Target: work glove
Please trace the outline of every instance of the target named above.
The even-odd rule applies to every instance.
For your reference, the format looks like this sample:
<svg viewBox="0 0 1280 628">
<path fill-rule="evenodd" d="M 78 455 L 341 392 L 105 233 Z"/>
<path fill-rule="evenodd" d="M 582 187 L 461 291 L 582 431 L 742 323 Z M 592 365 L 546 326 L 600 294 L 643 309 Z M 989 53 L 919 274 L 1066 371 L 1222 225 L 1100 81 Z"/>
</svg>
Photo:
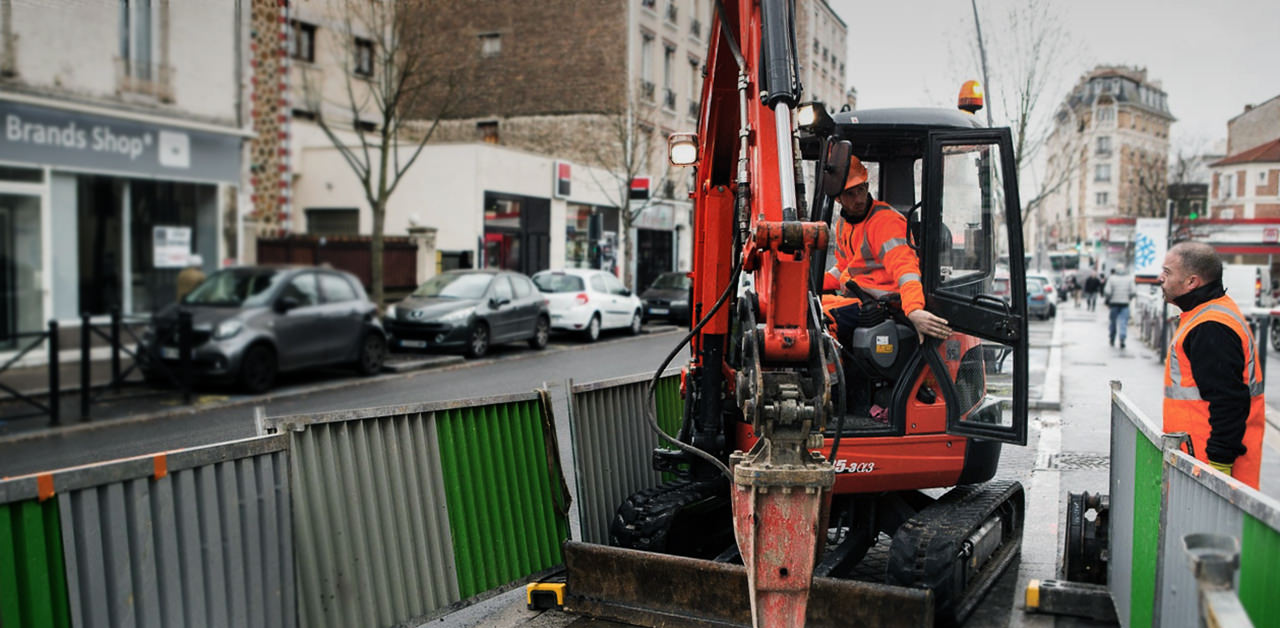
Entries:
<svg viewBox="0 0 1280 628">
<path fill-rule="evenodd" d="M 1229 476 L 1232 474 L 1233 463 L 1220 463 L 1209 460 L 1208 463 L 1211 467 Z"/>
</svg>

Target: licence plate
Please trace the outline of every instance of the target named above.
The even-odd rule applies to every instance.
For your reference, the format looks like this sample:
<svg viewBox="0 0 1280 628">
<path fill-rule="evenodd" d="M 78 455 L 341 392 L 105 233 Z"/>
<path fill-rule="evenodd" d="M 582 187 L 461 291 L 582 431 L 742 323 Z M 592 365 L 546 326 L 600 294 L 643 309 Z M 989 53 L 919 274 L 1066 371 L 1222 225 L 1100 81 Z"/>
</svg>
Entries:
<svg viewBox="0 0 1280 628">
<path fill-rule="evenodd" d="M 650 314 L 669 314 L 669 308 L 658 308 L 650 308 L 649 311 Z"/>
<path fill-rule="evenodd" d="M 179 349 L 174 347 L 161 347 L 160 350 L 161 357 L 164 359 L 179 359 Z"/>
<path fill-rule="evenodd" d="M 400 341 L 401 346 L 405 347 L 414 348 L 426 348 L 428 344 L 425 340 L 416 340 L 406 339 Z"/>
</svg>

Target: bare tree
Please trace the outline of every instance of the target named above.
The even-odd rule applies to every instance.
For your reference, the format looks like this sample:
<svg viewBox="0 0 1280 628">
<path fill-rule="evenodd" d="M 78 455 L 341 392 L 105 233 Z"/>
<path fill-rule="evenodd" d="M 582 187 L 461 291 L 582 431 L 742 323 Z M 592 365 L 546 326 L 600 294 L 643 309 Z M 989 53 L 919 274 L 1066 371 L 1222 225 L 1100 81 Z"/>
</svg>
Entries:
<svg viewBox="0 0 1280 628">
<path fill-rule="evenodd" d="M 1012 130 L 1015 168 L 1024 189 L 1034 179 L 1033 194 L 1024 193 L 1023 220 L 1025 225 L 1047 196 L 1053 193 L 1065 183 L 1069 173 L 1053 171 L 1037 176 L 1033 169 L 1049 137 L 1054 131 L 1054 99 L 1063 87 L 1062 69 L 1076 53 L 1076 46 L 1050 0 L 1013 0 L 1006 11 L 986 20 L 997 25 L 992 34 L 983 39 L 978 2 L 972 0 L 975 22 L 974 56 L 986 81 L 987 105 L 997 124 L 1007 124 Z"/>
<path fill-rule="evenodd" d="M 665 156 L 665 139 L 657 137 L 654 121 L 658 105 L 648 100 L 642 89 L 637 88 L 627 103 L 624 111 L 606 116 L 609 141 L 595 144 L 588 152 L 591 164 L 608 175 L 600 176 L 592 172 L 593 182 L 609 202 L 619 210 L 620 226 L 619 242 L 625 253 L 623 261 L 624 283 L 635 289 L 631 270 L 635 247 L 628 240 L 633 226 L 643 213 L 652 206 L 657 197 L 667 186 L 673 171 Z M 652 178 L 650 197 L 645 200 L 632 200 L 630 194 L 631 181 L 645 174 Z"/>
<path fill-rule="evenodd" d="M 1170 167 L 1168 155 L 1159 152 L 1136 149 L 1127 149 L 1128 156 L 1122 155 L 1122 166 L 1128 172 L 1121 172 L 1122 184 L 1128 188 L 1126 196 L 1132 201 L 1129 208 L 1130 215 L 1137 217 L 1163 217 L 1167 214 L 1168 190 Z"/>
<path fill-rule="evenodd" d="M 335 57 L 325 78 L 304 72 L 304 96 L 320 127 L 359 180 L 372 213 L 371 252 L 372 300 L 380 305 L 384 297 L 383 274 L 383 236 L 387 203 L 456 98 L 458 76 L 437 60 L 430 44 L 429 12 L 440 10 L 429 0 L 398 0 L 391 2 L 363 0 L 327 0 L 339 44 L 334 47 Z M 341 87 L 326 90 L 320 81 L 340 74 Z M 330 117 L 329 111 L 342 113 Z"/>
</svg>

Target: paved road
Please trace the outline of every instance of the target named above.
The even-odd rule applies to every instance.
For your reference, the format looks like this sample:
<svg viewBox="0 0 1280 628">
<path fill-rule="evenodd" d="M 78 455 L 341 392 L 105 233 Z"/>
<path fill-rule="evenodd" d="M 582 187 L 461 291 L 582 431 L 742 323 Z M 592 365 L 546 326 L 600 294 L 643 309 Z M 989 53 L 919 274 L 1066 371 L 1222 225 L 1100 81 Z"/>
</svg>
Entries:
<svg viewBox="0 0 1280 628">
<path fill-rule="evenodd" d="M 338 384 L 349 379 L 349 372 L 315 373 L 290 379 L 276 394 L 285 396 L 262 401 L 267 416 L 275 416 L 478 397 L 534 390 L 545 382 L 561 384 L 566 380 L 594 381 L 654 371 L 688 330 L 667 329 L 637 337 L 610 335 L 597 344 L 583 344 L 570 339 L 558 339 L 544 351 L 532 351 L 520 345 L 495 348 L 493 356 L 448 367 L 353 381 L 351 386 L 299 395 L 290 393 L 313 386 L 316 378 Z M 214 393 L 205 397 L 211 406 L 157 420 L 105 422 L 55 435 L 0 443 L 0 477 L 11 476 L 117 458 L 233 440 L 254 435 L 254 405 L 243 404 L 228 408 L 217 405 L 246 398 Z M 677 365 L 687 362 L 687 351 L 672 362 Z"/>
</svg>

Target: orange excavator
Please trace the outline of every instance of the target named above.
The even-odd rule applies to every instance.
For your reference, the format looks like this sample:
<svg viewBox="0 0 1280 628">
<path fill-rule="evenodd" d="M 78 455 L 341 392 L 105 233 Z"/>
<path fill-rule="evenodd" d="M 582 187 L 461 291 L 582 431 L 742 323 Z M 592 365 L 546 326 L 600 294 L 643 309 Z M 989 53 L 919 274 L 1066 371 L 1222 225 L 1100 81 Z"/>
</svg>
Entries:
<svg viewBox="0 0 1280 628">
<path fill-rule="evenodd" d="M 830 112 L 820 103 L 805 103 L 798 80 L 793 0 L 718 1 L 711 31 L 698 132 L 671 136 L 671 161 L 695 168 L 694 237 L 692 359 L 683 372 L 684 421 L 678 434 L 667 435 L 679 448 L 654 451 L 654 469 L 673 473 L 677 479 L 633 495 L 619 507 L 610 531 L 612 547 L 568 543 L 567 609 L 647 625 L 751 623 L 758 626 L 926 624 L 962 621 L 1020 550 L 1024 499 L 1019 483 L 996 480 L 1002 443 L 1025 444 L 1027 432 L 1026 302 L 1017 179 L 1008 129 L 987 129 L 972 113 L 982 106 L 980 85 L 966 83 L 957 109 L 894 109 Z M 909 242 L 919 259 L 927 310 L 949 321 L 953 336 L 920 341 L 892 295 L 863 294 L 858 328 L 842 344 L 830 332 L 821 307 L 824 272 L 829 268 L 835 198 L 842 190 L 852 154 L 869 168 L 871 194 L 906 215 Z M 997 292 L 995 278 L 1004 259 L 1011 288 L 1009 298 Z"/>
</svg>

